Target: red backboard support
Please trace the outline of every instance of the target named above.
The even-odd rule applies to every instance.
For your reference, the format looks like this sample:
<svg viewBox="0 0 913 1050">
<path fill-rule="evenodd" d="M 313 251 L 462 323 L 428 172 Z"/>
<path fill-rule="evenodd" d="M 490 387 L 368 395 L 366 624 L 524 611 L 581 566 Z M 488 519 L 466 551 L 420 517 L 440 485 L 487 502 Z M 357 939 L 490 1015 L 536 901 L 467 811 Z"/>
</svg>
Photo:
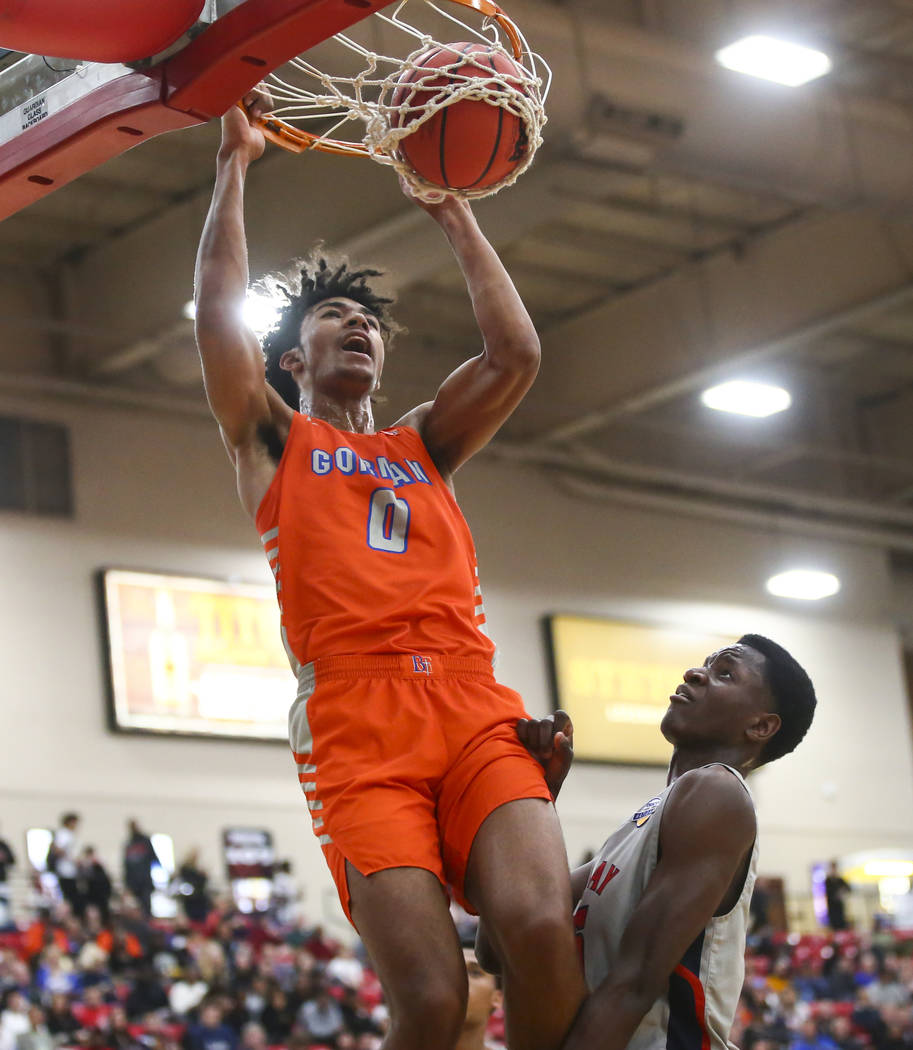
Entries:
<svg viewBox="0 0 913 1050">
<path fill-rule="evenodd" d="M 388 5 L 392 0 L 247 0 L 205 28 L 188 46 L 158 66 L 143 72 L 129 71 L 90 92 L 60 112 L 48 115 L 0 146 L 0 219 L 5 218 L 120 153 L 161 132 L 192 126 L 221 115 L 271 71 L 297 55 Z"/>
</svg>

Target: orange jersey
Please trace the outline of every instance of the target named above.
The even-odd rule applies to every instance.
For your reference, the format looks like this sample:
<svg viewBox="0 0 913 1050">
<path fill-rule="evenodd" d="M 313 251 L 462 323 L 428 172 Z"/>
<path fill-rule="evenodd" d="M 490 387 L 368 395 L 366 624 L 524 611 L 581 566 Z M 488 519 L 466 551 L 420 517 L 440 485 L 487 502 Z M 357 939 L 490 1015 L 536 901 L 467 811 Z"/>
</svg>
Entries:
<svg viewBox="0 0 913 1050">
<path fill-rule="evenodd" d="M 357 654 L 406 653 L 441 653 L 492 659 L 495 648 L 484 632 L 485 619 L 472 536 L 450 489 L 438 473 L 420 437 L 413 428 L 400 426 L 369 435 L 342 431 L 321 420 L 297 413 L 275 476 L 256 514 L 256 524 L 276 581 L 284 638 L 290 657 L 301 666 L 320 657 Z"/>
</svg>

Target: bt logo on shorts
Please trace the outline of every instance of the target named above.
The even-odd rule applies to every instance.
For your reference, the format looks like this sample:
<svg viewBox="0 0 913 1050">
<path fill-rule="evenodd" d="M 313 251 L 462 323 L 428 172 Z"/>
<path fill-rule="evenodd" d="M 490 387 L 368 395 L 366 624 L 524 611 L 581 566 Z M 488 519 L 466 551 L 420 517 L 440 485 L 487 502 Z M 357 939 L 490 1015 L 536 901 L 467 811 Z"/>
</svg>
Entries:
<svg viewBox="0 0 913 1050">
<path fill-rule="evenodd" d="M 413 672 L 432 675 L 432 662 L 430 657 L 414 655 L 412 657 Z"/>
</svg>

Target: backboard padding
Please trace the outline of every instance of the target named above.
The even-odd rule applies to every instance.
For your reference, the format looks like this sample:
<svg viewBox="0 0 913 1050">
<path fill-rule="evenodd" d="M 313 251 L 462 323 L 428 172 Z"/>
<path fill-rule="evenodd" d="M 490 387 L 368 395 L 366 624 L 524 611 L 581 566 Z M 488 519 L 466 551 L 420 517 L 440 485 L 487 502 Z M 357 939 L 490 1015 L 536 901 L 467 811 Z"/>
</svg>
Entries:
<svg viewBox="0 0 913 1050">
<path fill-rule="evenodd" d="M 158 65 L 136 70 L 117 66 L 118 74 L 55 113 L 43 105 L 43 91 L 16 108 L 14 118 L 22 127 L 8 141 L 0 142 L 0 219 L 5 218 L 98 165 L 155 135 L 204 122 L 225 112 L 273 69 L 325 39 L 388 5 L 392 0 L 242 0 L 195 35 L 188 45 Z"/>
</svg>

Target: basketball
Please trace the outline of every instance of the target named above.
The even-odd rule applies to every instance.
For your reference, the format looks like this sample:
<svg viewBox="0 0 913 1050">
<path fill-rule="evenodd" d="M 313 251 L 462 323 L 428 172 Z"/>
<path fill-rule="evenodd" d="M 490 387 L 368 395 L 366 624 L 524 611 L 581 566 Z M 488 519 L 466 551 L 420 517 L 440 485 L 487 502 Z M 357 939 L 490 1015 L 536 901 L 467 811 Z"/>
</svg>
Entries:
<svg viewBox="0 0 913 1050">
<path fill-rule="evenodd" d="M 522 120 L 504 108 L 481 100 L 463 98 L 445 106 L 398 143 L 405 161 L 424 179 L 441 188 L 455 190 L 481 189 L 505 179 L 527 156 L 529 143 Z M 482 43 L 458 42 L 432 48 L 417 58 L 398 80 L 390 101 L 395 110 L 393 126 L 402 126 L 439 92 L 465 77 L 486 79 L 486 66 L 497 74 L 521 78 L 522 72 L 503 51 Z M 439 77 L 427 78 L 427 71 L 441 69 Z M 422 85 L 415 89 L 410 86 L 419 81 Z"/>
</svg>

